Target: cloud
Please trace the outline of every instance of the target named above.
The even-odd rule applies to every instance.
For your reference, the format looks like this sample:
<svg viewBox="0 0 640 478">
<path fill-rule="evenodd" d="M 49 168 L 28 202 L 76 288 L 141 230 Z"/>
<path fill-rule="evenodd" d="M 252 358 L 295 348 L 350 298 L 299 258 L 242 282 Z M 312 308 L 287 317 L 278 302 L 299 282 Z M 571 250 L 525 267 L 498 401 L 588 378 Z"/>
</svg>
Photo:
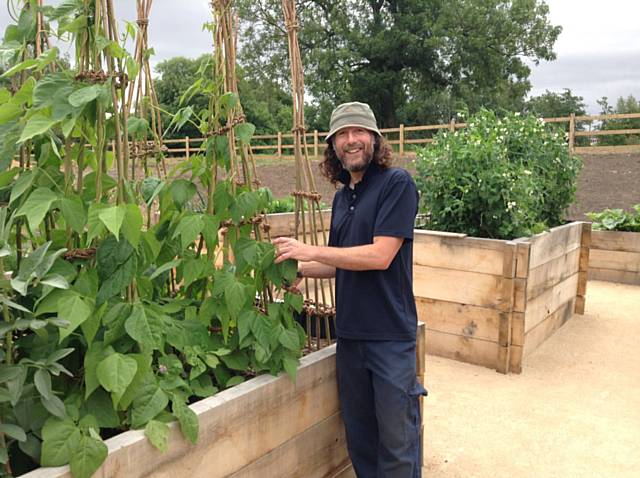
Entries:
<svg viewBox="0 0 640 478">
<path fill-rule="evenodd" d="M 603 96 L 607 96 L 611 102 L 621 96 L 626 97 L 631 94 L 640 99 L 640 70 L 637 66 L 640 62 L 640 47 L 635 50 L 620 52 L 572 53 L 559 55 L 557 60 L 553 62 L 541 63 L 538 67 L 532 66 L 532 73 L 530 79 L 533 86 L 530 96 L 540 95 L 546 90 L 561 92 L 563 88 L 570 88 L 573 94 L 584 97 L 588 113 L 599 113 L 599 107 L 595 101 Z"/>
</svg>

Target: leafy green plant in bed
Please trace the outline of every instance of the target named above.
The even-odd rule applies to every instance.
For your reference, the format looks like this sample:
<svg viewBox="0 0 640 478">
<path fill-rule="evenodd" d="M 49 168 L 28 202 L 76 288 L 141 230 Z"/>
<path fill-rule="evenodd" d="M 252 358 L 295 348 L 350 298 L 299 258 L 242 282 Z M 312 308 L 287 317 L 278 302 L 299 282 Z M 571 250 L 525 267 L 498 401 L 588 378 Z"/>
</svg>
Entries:
<svg viewBox="0 0 640 478">
<path fill-rule="evenodd" d="M 596 230 L 625 231 L 630 232 L 640 232 L 640 204 L 636 204 L 633 208 L 633 212 L 622 210 L 624 209 L 606 209 L 596 212 L 590 212 L 586 214 L 593 223 L 592 228 Z"/>
<path fill-rule="evenodd" d="M 479 237 L 512 238 L 530 235 L 563 222 L 565 212 L 575 197 L 576 182 L 581 163 L 577 157 L 569 154 L 563 133 L 532 116 L 509 114 L 499 118 L 494 112 L 484 110 L 469 118 L 465 128 L 454 132 L 445 131 L 438 134 L 433 144 L 421 149 L 416 160 L 416 181 L 421 195 L 420 212 L 427 220 L 422 226 L 430 229 L 464 233 Z"/>
<path fill-rule="evenodd" d="M 148 177 L 137 182 L 127 177 L 129 134 L 139 134 L 140 122 L 131 130 L 123 107 L 128 77 L 139 67 L 123 46 L 134 32 L 130 26 L 117 39 L 102 26 L 114 23 L 113 12 L 100 7 L 106 3 L 93 0 L 70 0 L 42 10 L 48 29 L 75 44 L 75 68 L 64 67 L 55 50 L 33 59 L 37 4 L 24 1 L 18 24 L 8 27 L 2 49 L 11 66 L 5 75 L 13 84 L 0 90 L 0 145 L 2 152 L 0 163 L 0 295 L 3 317 L 0 327 L 0 462 L 6 475 L 19 474 L 37 466 L 57 466 L 69 463 L 74 477 L 90 477 L 107 456 L 103 439 L 130 428 L 143 429 L 156 448 L 166 450 L 170 421 L 177 420 L 186 439 L 197 441 L 198 421 L 188 404 L 265 372 L 276 374 L 285 369 L 294 378 L 305 334 L 292 318 L 293 309 L 301 310 L 302 297 L 285 292 L 281 302 L 273 302 L 273 291 L 296 276 L 296 263 L 273 264 L 274 247 L 256 239 L 257 219 L 272 199 L 269 190 L 238 184 L 232 172 L 234 148 L 250 141 L 254 127 L 244 122 L 222 128 L 239 103 L 237 95 L 227 91 L 216 60 L 204 68 L 194 88 L 210 97 L 210 109 L 188 117 L 184 113 L 176 121 L 193 121 L 207 137 L 202 155 L 195 155 L 167 178 Z M 207 189 L 206 211 L 196 212 L 187 207 L 197 193 L 197 184 Z M 221 225 L 225 230 L 224 244 L 218 244 Z M 216 256 L 222 257 L 221 266 L 213 267 Z"/>
</svg>

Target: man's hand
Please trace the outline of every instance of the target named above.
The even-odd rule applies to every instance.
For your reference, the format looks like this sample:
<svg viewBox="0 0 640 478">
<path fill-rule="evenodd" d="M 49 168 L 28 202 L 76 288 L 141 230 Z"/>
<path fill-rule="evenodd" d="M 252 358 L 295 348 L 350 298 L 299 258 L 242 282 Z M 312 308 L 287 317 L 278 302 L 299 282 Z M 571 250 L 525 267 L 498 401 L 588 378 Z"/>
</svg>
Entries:
<svg viewBox="0 0 640 478">
<path fill-rule="evenodd" d="M 276 258 L 275 263 L 279 263 L 288 259 L 293 259 L 306 262 L 314 260 L 313 256 L 314 250 L 317 247 L 311 245 L 305 244 L 293 238 L 279 237 L 272 241 L 276 248 Z"/>
</svg>

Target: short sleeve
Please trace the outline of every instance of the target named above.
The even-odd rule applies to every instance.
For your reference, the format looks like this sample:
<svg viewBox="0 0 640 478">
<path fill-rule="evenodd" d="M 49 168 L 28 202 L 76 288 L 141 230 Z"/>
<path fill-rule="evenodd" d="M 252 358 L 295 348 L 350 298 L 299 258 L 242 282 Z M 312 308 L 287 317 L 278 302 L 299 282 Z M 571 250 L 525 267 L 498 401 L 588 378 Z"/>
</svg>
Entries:
<svg viewBox="0 0 640 478">
<path fill-rule="evenodd" d="M 399 170 L 390 180 L 388 185 L 385 188 L 380 198 L 379 207 L 375 220 L 373 236 L 383 236 L 400 237 L 409 239 L 413 238 L 414 223 L 417 212 L 418 202 L 418 196 L 417 189 L 413 180 L 409 174 L 403 170 Z"/>
</svg>

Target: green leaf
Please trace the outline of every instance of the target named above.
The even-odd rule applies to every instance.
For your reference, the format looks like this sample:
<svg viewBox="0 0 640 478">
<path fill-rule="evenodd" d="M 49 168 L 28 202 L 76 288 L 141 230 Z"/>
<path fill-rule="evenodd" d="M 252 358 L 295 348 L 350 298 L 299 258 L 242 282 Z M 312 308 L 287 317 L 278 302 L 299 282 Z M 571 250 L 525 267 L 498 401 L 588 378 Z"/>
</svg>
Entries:
<svg viewBox="0 0 640 478">
<path fill-rule="evenodd" d="M 241 123 L 234 126 L 235 137 L 245 144 L 249 144 L 253 135 L 255 131 L 255 126 L 250 123 Z"/>
<path fill-rule="evenodd" d="M 50 398 L 41 397 L 41 402 L 46 409 L 53 415 L 59 418 L 66 418 L 66 410 L 64 404 L 61 399 L 54 395 L 53 394 Z"/>
<path fill-rule="evenodd" d="M 132 136 L 133 138 L 140 139 L 144 138 L 146 134 L 149 130 L 149 124 L 147 120 L 143 118 L 134 117 L 130 117 L 128 120 L 127 131 L 128 129 L 128 134 Z"/>
<path fill-rule="evenodd" d="M 247 300 L 245 286 L 241 283 L 234 280 L 225 287 L 224 291 L 224 295 L 228 311 L 231 315 L 231 316 L 235 318 L 243 307 Z"/>
<path fill-rule="evenodd" d="M 194 214 L 183 217 L 174 231 L 173 238 L 180 236 L 181 240 L 182 249 L 185 249 L 194 242 L 204 227 L 203 214 Z"/>
<path fill-rule="evenodd" d="M 277 327 L 277 322 L 268 316 L 259 313 L 251 323 L 251 331 L 258 342 L 264 349 L 268 351 L 272 350 L 274 343 L 277 343 L 280 333 Z"/>
<path fill-rule="evenodd" d="M 114 409 L 110 398 L 107 392 L 102 389 L 97 389 L 85 402 L 85 407 L 87 412 L 96 418 L 99 428 L 116 428 L 120 426 L 120 419 L 117 413 Z"/>
<path fill-rule="evenodd" d="M 300 350 L 301 346 L 298 333 L 296 330 L 288 329 L 283 329 L 279 337 L 279 342 L 286 348 L 292 351 L 297 352 Z"/>
<path fill-rule="evenodd" d="M 245 353 L 238 350 L 228 354 L 220 356 L 220 357 L 224 363 L 228 368 L 242 372 L 246 371 L 246 370 L 249 365 L 249 360 Z"/>
<path fill-rule="evenodd" d="M 125 211 L 126 209 L 124 220 L 122 224 L 122 231 L 123 235 L 134 248 L 137 248 L 142 231 L 143 221 L 142 215 L 138 206 L 134 204 L 125 204 Z"/>
<path fill-rule="evenodd" d="M 140 391 L 138 396 L 133 402 L 133 408 L 131 418 L 131 423 L 133 428 L 137 428 L 141 427 L 158 415 L 161 411 L 165 409 L 169 402 L 169 398 L 165 392 L 155 383 L 151 383 L 150 385 L 146 386 Z"/>
<path fill-rule="evenodd" d="M 76 445 L 73 450 L 70 461 L 70 467 L 74 478 L 89 478 L 95 473 L 105 460 L 108 454 L 108 449 L 106 445 L 102 440 L 89 436 L 82 436 L 80 440 Z"/>
<path fill-rule="evenodd" d="M 168 447 L 169 432 L 170 432 L 169 426 L 165 423 L 158 421 L 152 420 L 147 423 L 145 430 L 145 434 L 153 446 L 163 453 L 167 451 Z"/>
<path fill-rule="evenodd" d="M 63 216 L 66 222 L 75 232 L 82 233 L 87 222 L 87 213 L 82 199 L 78 196 L 74 196 L 63 198 L 60 202 L 60 208 Z"/>
<path fill-rule="evenodd" d="M 57 200 L 58 196 L 48 188 L 41 187 L 32 192 L 16 214 L 18 216 L 26 216 L 31 230 L 35 231 L 44 218 L 46 214 L 49 210 L 53 202 Z"/>
<path fill-rule="evenodd" d="M 134 249 L 127 240 L 117 241 L 115 236 L 110 236 L 101 243 L 97 250 L 96 256 L 98 273 L 100 284 L 98 294 L 96 298 L 96 305 L 99 306 L 112 297 L 122 292 L 122 290 L 130 284 L 134 276 L 137 264 L 137 260 Z"/>
<path fill-rule="evenodd" d="M 100 362 L 114 352 L 113 347 L 104 347 L 103 342 L 93 342 L 88 348 L 84 358 L 84 368 L 85 398 L 89 397 L 99 386 L 99 382 L 97 374 L 97 368 Z"/>
<path fill-rule="evenodd" d="M 172 405 L 172 410 L 174 415 L 178 419 L 182 433 L 188 440 L 195 444 L 198 438 L 198 432 L 199 426 L 197 416 L 193 410 L 185 404 L 177 400 L 173 400 Z"/>
<path fill-rule="evenodd" d="M 91 86 L 84 87 L 75 91 L 69 96 L 68 100 L 71 105 L 77 108 L 82 106 L 96 99 L 100 94 L 103 88 L 102 86 L 98 85 L 93 85 Z"/>
<path fill-rule="evenodd" d="M 115 237 L 117 240 L 119 237 L 119 233 L 127 211 L 126 205 L 119 205 L 102 209 L 97 213 L 100 220 Z"/>
<path fill-rule="evenodd" d="M 25 433 L 24 429 L 17 425 L 13 424 L 6 423 L 2 423 L 0 426 L 0 433 L 3 433 L 8 436 L 12 438 L 21 442 L 25 442 L 27 439 L 26 433 Z"/>
<path fill-rule="evenodd" d="M 238 385 L 244 382 L 245 378 L 242 376 L 238 375 L 231 378 L 226 382 L 225 386 L 228 388 Z"/>
<path fill-rule="evenodd" d="M 299 362 L 297 359 L 289 357 L 284 357 L 283 362 L 283 366 L 286 372 L 294 383 L 296 382 L 297 370 Z"/>
<path fill-rule="evenodd" d="M 177 179 L 172 182 L 169 188 L 169 191 L 172 196 L 175 203 L 181 209 L 187 202 L 191 200 L 196 193 L 197 189 L 194 183 L 190 181 L 183 179 Z"/>
<path fill-rule="evenodd" d="M 153 349 L 159 349 L 162 341 L 164 326 L 160 317 L 148 310 L 140 304 L 136 304 L 133 308 L 132 313 L 125 323 L 125 329 L 130 336 L 144 346 Z"/>
<path fill-rule="evenodd" d="M 140 187 L 140 191 L 144 200 L 146 204 L 150 205 L 151 203 L 160 192 L 164 186 L 164 182 L 159 179 L 155 177 L 149 176 L 144 179 L 141 183 Z"/>
<path fill-rule="evenodd" d="M 74 295 L 70 296 L 65 296 L 58 301 L 58 317 L 69 322 L 69 326 L 59 329 L 60 337 L 60 342 L 69 335 L 79 326 L 89 318 L 93 310 L 85 301 L 83 298 L 78 295 Z"/>
<path fill-rule="evenodd" d="M 131 383 L 120 400 L 118 406 L 120 410 L 124 410 L 128 409 L 138 395 L 141 389 L 150 383 L 156 383 L 156 378 L 151 369 L 151 364 L 153 357 L 151 354 L 129 354 L 130 357 L 137 361 L 138 368 L 134 377 Z"/>
<path fill-rule="evenodd" d="M 60 121 L 56 119 L 47 117 L 41 114 L 36 114 L 28 120 L 17 143 L 22 143 L 34 137 L 48 132 L 53 126 Z"/>
<path fill-rule="evenodd" d="M 53 418 L 49 418 L 45 423 L 42 429 L 42 436 L 43 440 L 42 445 L 41 465 L 47 467 L 61 466 L 68 463 L 75 447 L 81 438 L 81 432 L 70 418 L 61 419 Z"/>
<path fill-rule="evenodd" d="M 186 259 L 183 264 L 183 287 L 187 287 L 198 279 L 205 277 L 213 273 L 214 267 L 211 262 L 204 258 L 195 258 L 193 259 Z"/>
<path fill-rule="evenodd" d="M 53 395 L 51 380 L 51 377 L 48 371 L 44 369 L 38 369 L 34 375 L 34 383 L 38 391 L 42 397 L 46 399 L 50 399 Z"/>
<path fill-rule="evenodd" d="M 30 189 L 34 181 L 35 176 L 31 170 L 27 170 L 22 172 L 12 187 L 9 203 L 11 204 L 20 197 L 28 190 Z"/>
<path fill-rule="evenodd" d="M 49 274 L 43 278 L 40 282 L 43 284 L 48 285 L 55 288 L 62 289 L 67 289 L 70 287 L 68 281 L 62 276 L 58 274 Z"/>
<path fill-rule="evenodd" d="M 159 267 L 151 274 L 150 279 L 154 279 L 164 273 L 172 269 L 177 267 L 181 264 L 182 260 L 183 259 L 177 259 L 166 263 Z"/>
<path fill-rule="evenodd" d="M 115 353 L 106 358 L 99 363 L 97 369 L 97 376 L 100 383 L 107 391 L 111 392 L 114 405 L 117 405 L 120 399 L 135 376 L 137 369 L 137 363 L 135 359 L 119 353 Z"/>
</svg>

